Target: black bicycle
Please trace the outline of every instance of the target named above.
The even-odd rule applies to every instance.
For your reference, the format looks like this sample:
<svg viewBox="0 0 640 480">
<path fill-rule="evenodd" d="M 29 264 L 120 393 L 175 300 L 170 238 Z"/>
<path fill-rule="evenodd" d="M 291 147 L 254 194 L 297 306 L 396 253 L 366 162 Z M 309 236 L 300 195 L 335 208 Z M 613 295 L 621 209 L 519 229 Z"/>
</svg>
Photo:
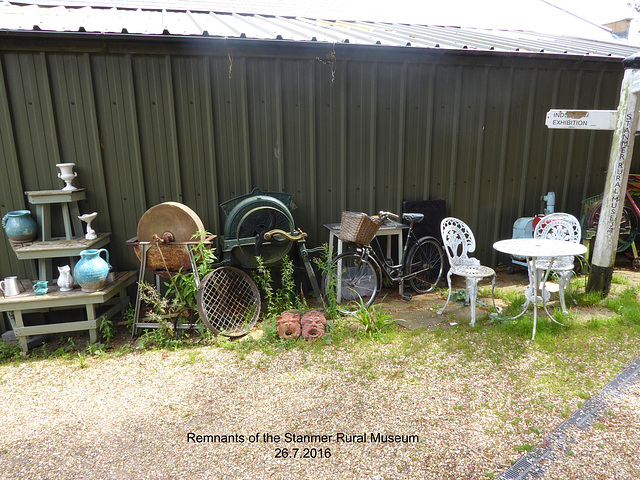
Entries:
<svg viewBox="0 0 640 480">
<path fill-rule="evenodd" d="M 323 284 L 326 294 L 334 291 L 339 311 L 345 314 L 350 314 L 371 305 L 380 291 L 382 284 L 383 273 L 389 281 L 400 284 L 400 294 L 404 300 L 409 300 L 412 296 L 404 293 L 403 286 L 406 280 L 416 293 L 421 294 L 432 291 L 442 278 L 444 265 L 444 255 L 442 246 L 436 238 L 426 236 L 418 239 L 413 231 L 414 223 L 420 223 L 425 216 L 421 213 L 404 213 L 401 219 L 409 224 L 408 233 L 399 265 L 388 259 L 383 259 L 370 244 L 381 225 L 388 219 L 399 220 L 399 216 L 390 212 L 381 211 L 375 217 L 349 212 L 343 212 L 341 227 L 340 239 L 358 243 L 356 250 L 343 253 L 333 259 L 330 274 L 325 276 Z"/>
</svg>

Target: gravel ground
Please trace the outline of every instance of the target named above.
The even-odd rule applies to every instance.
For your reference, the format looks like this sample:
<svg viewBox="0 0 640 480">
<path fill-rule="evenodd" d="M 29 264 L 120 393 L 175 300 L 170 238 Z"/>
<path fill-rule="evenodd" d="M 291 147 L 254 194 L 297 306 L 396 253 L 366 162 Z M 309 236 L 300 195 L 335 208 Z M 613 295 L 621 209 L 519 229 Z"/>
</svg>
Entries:
<svg viewBox="0 0 640 480">
<path fill-rule="evenodd" d="M 640 479 L 640 462 L 638 458 L 638 448 L 640 444 L 640 422 L 638 418 L 640 411 L 640 383 L 636 383 L 622 396 L 611 395 L 605 398 L 608 407 L 606 412 L 592 428 L 585 430 L 573 428 L 568 432 L 566 457 L 550 465 L 546 478 L 570 479 L 596 478 L 617 479 Z M 583 476 L 583 472 L 588 472 L 588 477 Z"/>
<path fill-rule="evenodd" d="M 484 479 L 497 477 L 522 455 L 513 445 L 529 442 L 534 445 L 564 420 L 546 409 L 528 410 L 532 424 L 541 426 L 539 435 L 514 434 L 513 417 L 538 399 L 514 390 L 507 378 L 492 376 L 487 368 L 455 357 L 434 359 L 433 365 L 415 362 L 397 355 L 388 363 L 371 362 L 372 352 L 327 347 L 318 355 L 293 350 L 273 357 L 257 351 L 240 360 L 236 353 L 212 347 L 172 352 L 148 351 L 121 356 L 91 357 L 85 360 L 49 359 L 0 366 L 0 404 L 5 405 L 0 438 L 0 479 L 220 479 L 224 478 L 395 479 Z M 640 392 L 637 387 L 610 409 L 616 413 L 601 420 L 607 428 L 576 432 L 577 442 L 572 455 L 555 465 L 547 478 L 640 478 L 636 453 L 640 444 Z M 328 436 L 323 438 L 295 438 L 298 442 L 287 442 L 287 434 Z M 503 419 L 496 415 L 496 403 L 512 413 Z M 399 442 L 375 442 L 378 434 Z M 380 355 L 394 346 L 378 345 Z M 284 448 L 289 458 L 278 458 Z M 353 443 L 364 438 L 367 443 Z"/>
<path fill-rule="evenodd" d="M 9 479 L 251 479 L 496 479 L 531 448 L 541 443 L 579 406 L 575 399 L 568 401 L 548 393 L 541 377 L 542 353 L 530 345 L 512 362 L 500 366 L 465 353 L 442 349 L 421 357 L 403 350 L 402 342 L 363 346 L 348 342 L 340 348 L 326 346 L 314 353 L 297 349 L 272 355 L 257 350 L 240 359 L 237 352 L 211 346 L 173 351 L 137 351 L 120 356 L 53 358 L 0 365 L 0 405 L 4 405 L 0 433 L 0 479 Z M 607 411 L 590 429 L 571 432 L 569 450 L 550 466 L 544 479 L 605 479 L 636 480 L 640 478 L 640 384 L 636 383 L 622 396 L 609 397 Z M 478 332 L 469 338 L 476 349 L 494 350 Z M 425 315 L 431 309 L 414 299 L 402 313 L 407 315 L 417 308 Z M 587 365 L 584 374 L 597 379 L 597 365 Z M 529 388 L 519 390 L 515 378 L 525 378 Z"/>
</svg>

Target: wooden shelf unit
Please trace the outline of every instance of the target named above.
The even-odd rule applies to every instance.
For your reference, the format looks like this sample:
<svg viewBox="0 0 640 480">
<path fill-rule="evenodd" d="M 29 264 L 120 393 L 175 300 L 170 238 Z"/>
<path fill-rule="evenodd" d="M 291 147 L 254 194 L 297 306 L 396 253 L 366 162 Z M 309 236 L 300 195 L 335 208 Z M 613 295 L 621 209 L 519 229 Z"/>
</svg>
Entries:
<svg viewBox="0 0 640 480">
<path fill-rule="evenodd" d="M 18 295 L 0 298 L 0 312 L 10 312 L 9 319 L 15 335 L 20 345 L 23 357 L 28 354 L 27 337 L 34 335 L 52 334 L 66 332 L 88 330 L 92 344 L 97 341 L 98 333 L 102 319 L 108 319 L 119 312 L 123 313 L 130 304 L 130 300 L 126 293 L 126 288 L 136 281 L 136 271 L 126 271 L 114 273 L 114 280 L 99 291 L 93 292 L 84 292 L 78 287 L 68 292 L 61 292 L 57 285 L 50 285 L 48 293 L 43 295 L 36 295 L 31 288 L 31 282 L 24 280 L 20 281 L 26 289 Z M 87 320 L 83 321 L 45 324 L 30 326 L 24 326 L 23 313 L 40 312 L 56 309 L 80 308 L 85 307 Z M 103 306 L 111 306 L 107 310 L 98 315 L 97 308 Z"/>
<path fill-rule="evenodd" d="M 97 341 L 101 319 L 111 317 L 119 312 L 124 312 L 130 302 L 125 289 L 136 281 L 136 272 L 119 272 L 113 274 L 113 280 L 102 289 L 95 292 L 84 292 L 77 286 L 71 291 L 61 292 L 53 278 L 52 259 L 67 257 L 72 268 L 83 250 L 103 247 L 110 243 L 111 232 L 98 234 L 95 240 L 86 240 L 79 217 L 78 201 L 86 199 L 85 188 L 70 191 L 58 190 L 30 191 L 25 192 L 31 205 L 35 205 L 37 221 L 41 239 L 30 242 L 11 244 L 14 252 L 19 260 L 38 262 L 37 273 L 39 280 L 48 280 L 48 294 L 37 295 L 33 292 L 31 280 L 20 280 L 25 290 L 18 295 L 0 298 L 0 312 L 7 312 L 13 330 L 25 357 L 28 352 L 27 338 L 33 335 L 51 334 L 65 332 L 88 330 L 91 342 Z M 85 307 L 87 320 L 24 326 L 23 313 L 44 312 L 54 309 L 80 308 Z M 61 205 L 66 236 L 62 238 L 51 238 L 51 205 Z M 108 308 L 98 316 L 97 308 Z"/>
</svg>

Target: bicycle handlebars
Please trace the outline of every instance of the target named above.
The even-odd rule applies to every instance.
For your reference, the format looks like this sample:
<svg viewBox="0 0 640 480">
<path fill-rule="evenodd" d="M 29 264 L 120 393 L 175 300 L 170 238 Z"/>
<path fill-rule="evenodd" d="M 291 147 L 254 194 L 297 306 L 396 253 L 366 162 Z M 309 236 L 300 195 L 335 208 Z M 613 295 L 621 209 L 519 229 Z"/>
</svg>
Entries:
<svg viewBox="0 0 640 480">
<path fill-rule="evenodd" d="M 384 219 L 388 218 L 389 217 L 395 220 L 399 220 L 400 218 L 400 216 L 391 212 L 385 211 L 379 211 L 378 214 L 378 216 Z"/>
</svg>

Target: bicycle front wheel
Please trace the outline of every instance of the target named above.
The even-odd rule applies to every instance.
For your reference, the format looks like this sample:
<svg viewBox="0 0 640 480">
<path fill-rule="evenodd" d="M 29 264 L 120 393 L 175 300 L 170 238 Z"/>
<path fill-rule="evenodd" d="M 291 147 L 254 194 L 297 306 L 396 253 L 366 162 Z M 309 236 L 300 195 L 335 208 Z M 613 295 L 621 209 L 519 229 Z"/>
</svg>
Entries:
<svg viewBox="0 0 640 480">
<path fill-rule="evenodd" d="M 363 258 L 358 252 L 346 252 L 336 257 L 332 262 L 331 273 L 325 276 L 324 286 L 325 296 L 331 301 L 334 294 L 338 310 L 344 314 L 352 314 L 358 311 L 363 307 L 369 307 L 374 301 L 379 289 L 379 279 L 380 275 L 379 268 L 373 260 Z"/>
<path fill-rule="evenodd" d="M 442 278 L 444 261 L 444 257 L 443 250 L 439 242 L 435 238 L 427 237 L 423 237 L 412 247 L 407 257 L 407 262 L 405 266 L 405 271 L 407 275 L 415 275 L 409 279 L 409 283 L 412 289 L 418 294 L 430 292 L 434 289 Z"/>
</svg>

